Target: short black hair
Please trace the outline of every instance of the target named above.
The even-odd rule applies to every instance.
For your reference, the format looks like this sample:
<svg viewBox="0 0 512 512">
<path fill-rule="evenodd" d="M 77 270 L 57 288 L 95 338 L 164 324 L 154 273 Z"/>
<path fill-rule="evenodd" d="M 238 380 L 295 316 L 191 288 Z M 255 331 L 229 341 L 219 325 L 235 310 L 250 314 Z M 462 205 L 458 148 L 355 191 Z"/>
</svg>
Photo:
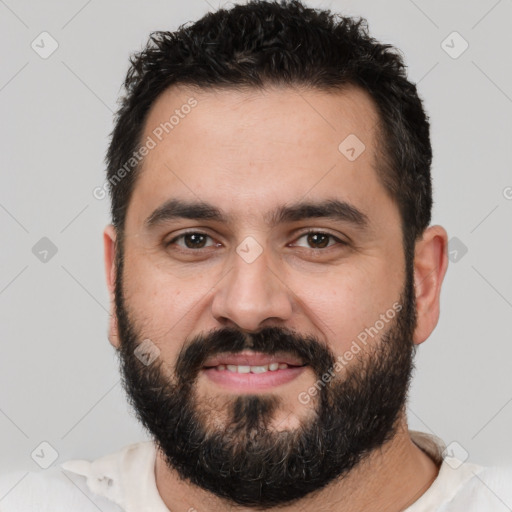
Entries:
<svg viewBox="0 0 512 512">
<path fill-rule="evenodd" d="M 139 150 L 148 112 L 160 94 L 172 85 L 185 85 L 206 88 L 264 88 L 271 85 L 298 86 L 321 91 L 341 90 L 349 86 L 359 87 L 371 96 L 379 115 L 378 132 L 378 176 L 391 198 L 396 202 L 401 216 L 403 240 L 407 261 L 414 257 L 414 244 L 431 221 L 432 191 L 430 169 L 432 157 L 428 119 L 414 84 L 407 79 L 406 67 L 399 51 L 391 45 L 380 43 L 369 35 L 367 21 L 363 18 L 345 17 L 330 11 L 306 7 L 298 0 L 254 1 L 209 13 L 194 23 L 181 25 L 175 32 L 163 31 L 152 32 L 144 49 L 131 56 L 129 69 L 124 82 L 125 95 L 120 98 L 120 104 L 106 157 L 107 175 L 110 190 L 112 222 L 120 235 L 123 231 L 126 211 L 141 165 L 131 156 Z M 124 169 L 123 178 L 119 179 L 119 169 Z"/>
</svg>

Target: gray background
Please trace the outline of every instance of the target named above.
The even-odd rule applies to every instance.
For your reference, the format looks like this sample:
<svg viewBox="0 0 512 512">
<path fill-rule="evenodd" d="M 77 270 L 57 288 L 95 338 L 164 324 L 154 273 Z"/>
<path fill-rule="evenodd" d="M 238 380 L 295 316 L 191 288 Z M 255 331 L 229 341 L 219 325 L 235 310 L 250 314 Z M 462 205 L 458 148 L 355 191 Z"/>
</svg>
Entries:
<svg viewBox="0 0 512 512">
<path fill-rule="evenodd" d="M 59 454 L 54 465 L 70 458 L 95 458 L 147 437 L 130 411 L 120 384 L 116 356 L 107 339 L 108 299 L 103 270 L 102 229 L 109 222 L 108 199 L 97 200 L 92 190 L 104 183 L 104 157 L 118 95 L 131 52 L 141 48 L 151 30 L 171 30 L 219 6 L 218 0 L 191 0 L 184 3 L 159 0 L 137 2 L 89 0 L 55 1 L 0 0 L 0 71 L 1 159 L 0 220 L 2 238 L 0 286 L 1 336 L 0 377 L 0 470 L 40 470 L 30 455 L 46 440 Z M 419 350 L 409 412 L 411 428 L 435 433 L 449 443 L 456 440 L 455 452 L 468 451 L 470 461 L 486 464 L 511 462 L 512 399 L 510 322 L 512 311 L 512 182 L 511 161 L 512 127 L 511 0 L 451 1 L 402 0 L 388 1 L 311 1 L 307 4 L 367 18 L 374 36 L 401 48 L 431 118 L 434 155 L 433 171 L 435 202 L 433 222 L 445 226 L 451 239 L 452 260 L 443 286 L 440 324 Z M 50 33 L 60 47 L 45 60 L 30 47 L 44 30 Z M 45 236 L 57 247 L 56 255 L 40 253 L 42 246 L 36 245 Z M 463 44 L 456 31 L 470 44 L 467 50 L 455 59 Z"/>
</svg>

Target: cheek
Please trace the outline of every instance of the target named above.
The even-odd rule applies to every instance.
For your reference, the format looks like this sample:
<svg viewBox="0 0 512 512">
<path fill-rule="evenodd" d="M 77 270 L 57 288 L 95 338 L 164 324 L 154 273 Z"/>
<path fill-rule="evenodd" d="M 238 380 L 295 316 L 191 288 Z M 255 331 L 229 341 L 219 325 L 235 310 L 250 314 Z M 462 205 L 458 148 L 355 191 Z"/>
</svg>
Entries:
<svg viewBox="0 0 512 512">
<path fill-rule="evenodd" d="M 317 331 L 321 333 L 336 355 L 341 354 L 347 350 L 355 340 L 364 338 L 369 328 L 373 334 L 376 322 L 377 328 L 381 327 L 381 316 L 390 312 L 394 314 L 393 304 L 398 300 L 401 289 L 402 277 L 393 277 L 387 265 L 376 264 L 374 266 L 364 265 L 341 268 L 328 272 L 321 276 L 311 276 L 307 280 L 302 279 L 290 285 L 301 304 L 302 311 L 315 325 Z M 369 336 L 367 340 L 378 339 L 378 336 Z"/>
<path fill-rule="evenodd" d="M 194 319 L 194 310 L 199 307 L 200 297 L 205 297 L 212 286 L 203 274 L 198 273 L 193 277 L 189 275 L 180 277 L 176 273 L 164 268 L 148 254 L 138 254 L 134 252 L 125 258 L 124 275 L 124 290 L 126 303 L 132 317 L 139 329 L 143 329 L 140 335 L 149 338 L 157 344 L 161 350 L 166 350 L 170 347 L 179 347 L 189 332 L 193 331 Z M 176 343 L 171 342 L 176 339 Z"/>
</svg>

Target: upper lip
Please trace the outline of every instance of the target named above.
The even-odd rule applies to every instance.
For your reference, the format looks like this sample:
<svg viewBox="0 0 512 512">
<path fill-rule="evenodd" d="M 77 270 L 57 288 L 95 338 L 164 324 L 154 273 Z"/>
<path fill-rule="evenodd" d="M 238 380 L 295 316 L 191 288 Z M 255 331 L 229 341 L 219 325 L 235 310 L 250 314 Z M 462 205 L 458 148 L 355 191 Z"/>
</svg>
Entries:
<svg viewBox="0 0 512 512">
<path fill-rule="evenodd" d="M 265 354 L 260 352 L 244 351 L 239 353 L 225 353 L 217 355 L 207 359 L 205 362 L 204 367 L 214 367 L 220 365 L 232 365 L 255 366 L 263 366 L 272 363 L 282 363 L 287 364 L 290 366 L 304 366 L 303 362 L 299 357 L 286 353 Z"/>
</svg>

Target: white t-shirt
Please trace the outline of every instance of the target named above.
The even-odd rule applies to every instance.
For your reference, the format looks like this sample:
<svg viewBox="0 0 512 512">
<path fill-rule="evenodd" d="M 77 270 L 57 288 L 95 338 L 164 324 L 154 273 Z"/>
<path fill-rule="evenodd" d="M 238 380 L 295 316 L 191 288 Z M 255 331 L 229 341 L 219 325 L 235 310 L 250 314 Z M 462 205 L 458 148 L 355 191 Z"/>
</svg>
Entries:
<svg viewBox="0 0 512 512">
<path fill-rule="evenodd" d="M 43 471 L 23 472 L 13 472 L 0 476 L 0 512 L 99 512 L 169 512 L 158 492 L 155 480 L 155 465 L 156 449 L 153 441 L 143 441 L 126 446 L 120 450 L 92 461 L 82 460 L 70 460 Z M 442 462 L 438 477 L 424 494 L 412 505 L 402 512 L 512 512 L 512 467 L 500 468 L 487 468 L 460 460 L 443 452 L 447 448 L 440 439 L 432 435 L 410 430 L 411 438 L 417 445 L 437 462 Z"/>
</svg>

